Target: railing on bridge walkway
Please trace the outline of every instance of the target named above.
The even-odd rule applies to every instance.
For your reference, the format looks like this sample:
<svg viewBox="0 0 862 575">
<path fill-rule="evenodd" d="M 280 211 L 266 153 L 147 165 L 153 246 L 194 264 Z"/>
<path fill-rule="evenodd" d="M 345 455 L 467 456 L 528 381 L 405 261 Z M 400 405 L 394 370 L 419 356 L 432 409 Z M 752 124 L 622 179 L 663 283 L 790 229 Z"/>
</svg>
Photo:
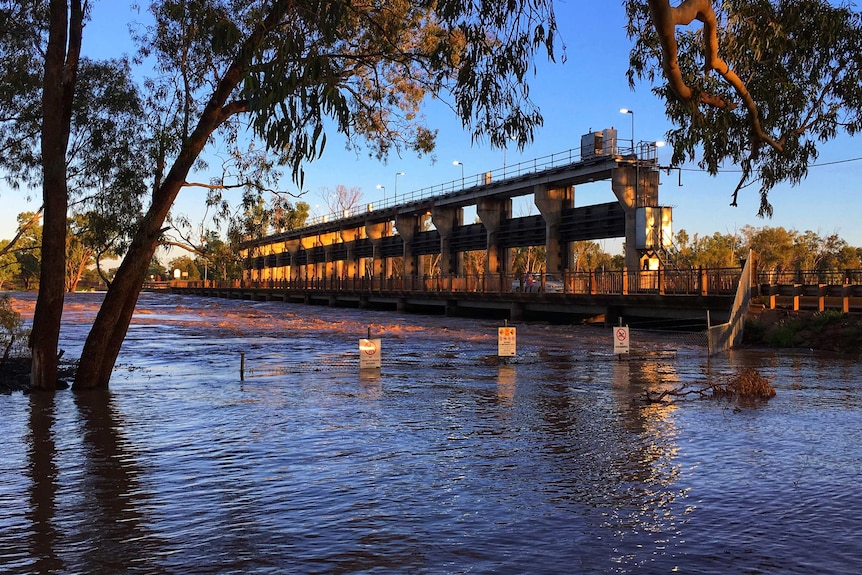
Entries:
<svg viewBox="0 0 862 575">
<path fill-rule="evenodd" d="M 354 206 L 349 209 L 313 217 L 306 222 L 307 227 L 340 219 L 359 215 L 375 209 L 383 209 L 413 202 L 430 199 L 477 186 L 538 173 L 572 164 L 581 161 L 581 148 L 574 148 L 490 170 L 419 189 L 403 192 L 373 203 Z"/>
<path fill-rule="evenodd" d="M 539 293 L 554 296 L 559 294 L 596 295 L 660 294 L 669 295 L 734 295 L 742 271 L 737 268 L 709 269 L 637 271 L 616 270 L 581 272 L 569 272 L 562 275 L 550 274 L 491 274 L 448 276 L 395 276 L 386 278 L 372 277 L 317 277 L 297 279 L 236 280 L 230 281 L 171 281 L 171 287 L 181 288 L 228 289 L 260 289 L 294 291 L 361 292 L 401 294 L 436 293 L 482 293 L 486 294 Z"/>
</svg>

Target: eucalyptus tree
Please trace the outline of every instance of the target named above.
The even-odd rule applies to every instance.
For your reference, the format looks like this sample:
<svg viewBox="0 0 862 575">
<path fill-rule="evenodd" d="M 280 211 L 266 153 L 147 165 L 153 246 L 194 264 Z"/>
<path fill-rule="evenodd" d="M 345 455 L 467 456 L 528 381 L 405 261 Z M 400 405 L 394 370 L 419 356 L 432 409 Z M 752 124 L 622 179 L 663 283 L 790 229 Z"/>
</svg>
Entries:
<svg viewBox="0 0 862 575">
<path fill-rule="evenodd" d="M 122 237 L 141 211 L 140 196 L 144 189 L 139 132 L 131 127 L 139 122 L 141 108 L 127 61 L 93 61 L 81 57 L 82 37 L 90 3 L 85 0 L 0 0 L 0 59 L 4 72 L 0 96 L 0 169 L 15 194 L 41 188 L 43 231 L 40 285 L 30 342 L 33 357 L 32 384 L 38 388 L 54 388 L 56 380 L 56 356 L 66 277 L 67 216 L 71 212 L 97 211 L 101 216 L 102 240 L 112 239 L 110 249 L 122 249 Z M 35 220 L 21 223 L 19 231 L 34 224 Z M 14 249 L 17 238 L 1 249 Z"/>
<path fill-rule="evenodd" d="M 553 58 L 556 26 L 550 0 L 490 0 L 477 4 L 454 0 L 288 0 L 168 0 L 150 4 L 156 22 L 141 38 L 145 55 L 154 58 L 158 79 L 150 86 L 163 97 L 165 111 L 175 102 L 179 115 L 162 145 L 165 172 L 158 170 L 149 208 L 136 229 L 128 251 L 106 295 L 83 350 L 74 386 L 78 388 L 107 386 L 145 276 L 171 206 L 205 147 L 214 136 L 240 137 L 239 123 L 244 121 L 301 188 L 303 165 L 322 154 L 328 132 L 340 132 L 354 146 L 367 146 L 371 154 L 384 159 L 393 149 L 427 153 L 433 149 L 436 132 L 425 124 L 420 105 L 426 97 L 446 98 L 474 138 L 486 138 L 496 146 L 505 145 L 505 134 L 515 134 L 523 146 L 543 119 L 528 97 L 527 80 L 536 53 L 543 50 Z"/>
<path fill-rule="evenodd" d="M 628 34 L 635 40 L 630 56 L 629 78 L 632 85 L 641 78 L 657 84 L 653 90 L 666 104 L 666 114 L 674 126 L 667 134 L 667 141 L 673 146 L 673 164 L 694 160 L 714 176 L 725 164 L 742 167 L 742 175 L 732 194 L 731 206 L 737 204 L 738 193 L 748 185 L 759 184 L 760 216 L 772 216 L 768 192 L 782 180 L 798 185 L 806 176 L 808 167 L 818 156 L 818 145 L 843 133 L 854 135 L 862 129 L 862 15 L 853 3 L 822 0 L 685 0 L 672 7 L 670 0 L 623 0 L 629 17 Z"/>
</svg>

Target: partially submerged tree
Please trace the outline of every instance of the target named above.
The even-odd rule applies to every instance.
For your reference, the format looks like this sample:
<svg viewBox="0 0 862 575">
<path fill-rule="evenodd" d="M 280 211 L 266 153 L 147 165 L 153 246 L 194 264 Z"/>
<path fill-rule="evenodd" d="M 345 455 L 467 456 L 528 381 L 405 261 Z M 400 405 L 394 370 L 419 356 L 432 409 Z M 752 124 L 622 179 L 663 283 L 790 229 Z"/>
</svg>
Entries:
<svg viewBox="0 0 862 575">
<path fill-rule="evenodd" d="M 14 191 L 24 186 L 42 189 L 43 229 L 40 288 L 30 341 L 33 353 L 32 386 L 51 390 L 56 384 L 56 357 L 66 275 L 66 222 L 70 206 L 76 211 L 97 210 L 102 217 L 103 240 L 110 236 L 121 247 L 121 238 L 140 211 L 139 195 L 143 191 L 138 132 L 130 127 L 138 124 L 141 114 L 135 86 L 131 83 L 129 63 L 122 61 L 96 62 L 81 58 L 82 37 L 89 5 L 86 0 L 0 0 L 0 60 L 3 64 L 4 78 L 0 99 L 0 167 Z"/>
<path fill-rule="evenodd" d="M 65 287 L 66 221 L 68 206 L 68 187 L 66 155 L 70 132 L 73 101 L 77 76 L 86 3 L 79 0 L 51 0 L 49 4 L 49 32 L 44 61 L 41 125 L 41 154 L 44 215 L 40 287 L 35 310 L 29 344 L 32 356 L 31 383 L 34 388 L 49 389 L 56 387 L 58 358 L 57 353 Z"/>
<path fill-rule="evenodd" d="M 454 109 L 475 138 L 488 138 L 494 145 L 504 145 L 504 134 L 516 134 L 521 145 L 530 140 L 542 117 L 528 99 L 526 81 L 536 51 L 541 48 L 553 55 L 555 24 L 549 1 L 490 0 L 476 5 L 454 0 L 420 1 L 397 0 L 357 2 L 337 0 L 282 1 L 278 0 L 188 0 L 153 3 L 156 25 L 145 38 L 145 48 L 157 61 L 157 72 L 172 81 L 177 90 L 162 92 L 183 107 L 176 155 L 153 191 L 152 202 L 107 293 L 84 348 L 74 386 L 78 388 L 107 386 L 150 261 L 159 241 L 168 212 L 205 146 L 220 129 L 236 135 L 235 122 L 243 117 L 302 186 L 302 164 L 318 157 L 323 150 L 327 125 L 346 135 L 353 145 L 365 141 L 374 155 L 384 158 L 393 146 L 427 154 L 433 147 L 434 132 L 424 125 L 419 106 L 426 96 L 452 94 Z"/>
<path fill-rule="evenodd" d="M 624 0 L 629 17 L 628 33 L 636 41 L 630 56 L 629 78 L 633 86 L 637 78 L 654 82 L 662 72 L 666 82 L 653 89 L 666 103 L 666 114 L 675 126 L 666 136 L 673 149 L 673 164 L 695 160 L 713 176 L 726 164 L 742 167 L 742 176 L 732 195 L 731 205 L 736 205 L 739 191 L 749 184 L 760 184 L 760 216 L 772 216 L 769 191 L 782 180 L 796 185 L 805 178 L 809 164 L 818 158 L 818 144 L 832 139 L 842 132 L 853 136 L 862 129 L 862 17 L 853 4 L 814 0 L 684 0 L 674 7 L 669 0 Z M 697 21 L 701 27 L 688 28 Z"/>
</svg>

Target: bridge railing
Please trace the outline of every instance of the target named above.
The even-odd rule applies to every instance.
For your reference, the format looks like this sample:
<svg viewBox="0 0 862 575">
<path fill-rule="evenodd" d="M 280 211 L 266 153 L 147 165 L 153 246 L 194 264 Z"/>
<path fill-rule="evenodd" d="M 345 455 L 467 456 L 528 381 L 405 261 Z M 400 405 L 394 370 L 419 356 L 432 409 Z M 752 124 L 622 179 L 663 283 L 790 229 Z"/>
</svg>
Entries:
<svg viewBox="0 0 862 575">
<path fill-rule="evenodd" d="M 600 270 L 554 274 L 529 273 L 374 277 L 370 276 L 357 277 L 323 276 L 303 278 L 219 281 L 172 281 L 172 287 L 220 289 L 260 289 L 305 292 L 362 292 L 398 294 L 419 294 L 425 292 L 502 294 L 513 293 L 529 293 L 595 295 L 659 294 L 670 295 L 732 295 L 736 291 L 741 269 L 728 269 L 658 270 Z"/>
<path fill-rule="evenodd" d="M 363 214 L 378 209 L 382 209 L 434 198 L 470 188 L 541 172 L 575 163 L 581 160 L 581 148 L 572 148 L 567 150 L 485 171 L 422 188 L 395 194 L 382 200 L 355 206 L 349 209 L 316 216 L 309 219 L 305 225 L 310 226 Z"/>
</svg>

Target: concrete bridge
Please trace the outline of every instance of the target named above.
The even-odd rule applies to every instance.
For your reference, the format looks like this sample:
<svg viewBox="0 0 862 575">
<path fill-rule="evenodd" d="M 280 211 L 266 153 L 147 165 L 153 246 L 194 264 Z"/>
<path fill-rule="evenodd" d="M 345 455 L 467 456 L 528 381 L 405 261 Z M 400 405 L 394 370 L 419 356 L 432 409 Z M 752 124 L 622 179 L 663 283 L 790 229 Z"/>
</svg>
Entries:
<svg viewBox="0 0 862 575">
<path fill-rule="evenodd" d="M 707 311 L 713 324 L 728 321 L 741 272 L 740 268 L 719 270 L 647 271 L 568 272 L 560 276 L 537 274 L 531 286 L 524 274 L 495 274 L 427 277 L 399 276 L 388 278 L 353 278 L 325 277 L 298 279 L 240 280 L 224 282 L 212 281 L 173 281 L 150 285 L 150 289 L 165 288 L 175 293 L 185 293 L 203 296 L 256 301 L 279 301 L 308 304 L 478 317 L 491 317 L 514 320 L 540 320 L 572 323 L 581 321 L 615 323 L 621 318 L 633 326 L 663 328 L 682 327 L 701 330 L 707 326 Z"/>
<path fill-rule="evenodd" d="M 444 185 L 403 194 L 399 202 L 376 207 L 372 204 L 315 220 L 307 227 L 249 240 L 242 245 L 245 281 L 287 280 L 298 281 L 322 278 L 359 279 L 431 277 L 457 277 L 472 273 L 507 275 L 522 271 L 541 271 L 561 276 L 582 266 L 575 260 L 574 241 L 625 238 L 625 264 L 628 269 L 659 269 L 661 248 L 671 239 L 671 208 L 658 205 L 659 174 L 654 143 L 644 143 L 620 155 L 614 129 L 583 135 L 581 147 L 483 174 Z M 576 206 L 576 186 L 603 181 L 608 182 L 610 203 Z M 544 260 L 535 270 L 513 270 L 513 249 L 536 246 L 544 247 Z M 513 217 L 513 199 L 531 195 L 539 215 Z M 464 223 L 464 208 L 475 208 L 476 223 Z M 465 266 L 465 253 L 481 260 L 479 266 Z"/>
<path fill-rule="evenodd" d="M 526 319 L 583 320 L 614 323 L 621 317 L 633 325 L 668 327 L 675 322 L 689 327 L 705 325 L 729 320 L 742 269 L 678 270 L 665 266 L 661 255 L 672 235 L 672 209 L 658 204 L 659 174 L 655 145 L 649 142 L 618 151 L 614 129 L 583 135 L 580 148 L 402 195 L 376 207 L 372 204 L 318 218 L 305 227 L 249 240 L 242 245 L 244 268 L 242 280 L 231 282 L 169 282 L 173 291 L 228 298 L 291 301 L 314 304 Z M 574 248 L 575 242 L 620 237 L 625 239 L 625 267 L 618 271 L 579 271 Z M 819 285 L 815 291 L 817 309 L 835 305 L 848 312 L 857 305 L 862 289 L 845 277 L 839 286 Z M 795 309 L 812 299 L 810 286 L 776 287 L 751 278 L 754 295 L 762 293 L 771 307 L 789 301 Z M 575 201 L 578 185 L 606 181 L 615 202 L 578 206 Z M 516 248 L 543 246 L 544 258 L 536 273 L 512 268 Z M 513 199 L 531 195 L 539 215 L 513 217 Z M 474 206 L 478 221 L 464 223 L 464 210 Z"/>
</svg>

